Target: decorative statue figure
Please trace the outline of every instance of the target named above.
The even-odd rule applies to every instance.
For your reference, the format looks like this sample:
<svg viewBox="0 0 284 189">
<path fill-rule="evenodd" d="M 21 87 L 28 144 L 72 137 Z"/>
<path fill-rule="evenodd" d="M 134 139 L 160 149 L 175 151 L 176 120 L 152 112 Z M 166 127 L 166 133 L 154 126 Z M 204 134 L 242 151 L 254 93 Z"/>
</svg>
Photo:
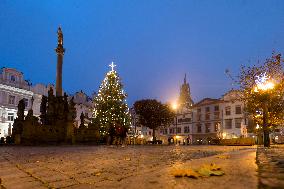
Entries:
<svg viewBox="0 0 284 189">
<path fill-rule="evenodd" d="M 18 120 L 24 120 L 24 116 L 25 104 L 24 99 L 23 99 L 19 101 L 18 106 L 18 110 L 17 114 Z"/>
<path fill-rule="evenodd" d="M 66 121 L 68 117 L 69 108 L 68 101 L 68 96 L 65 92 L 63 97 L 64 105 L 64 114 Z"/>
<path fill-rule="evenodd" d="M 80 122 L 81 120 L 80 127 L 80 128 L 84 127 L 84 121 L 85 117 L 83 113 L 83 111 L 80 116 Z"/>
<path fill-rule="evenodd" d="M 68 121 L 74 121 L 74 120 L 76 117 L 76 110 L 74 101 L 74 97 L 72 97 L 69 103 L 69 110 L 68 117 Z"/>
<path fill-rule="evenodd" d="M 62 45 L 63 47 L 63 34 L 61 28 L 62 27 L 59 27 L 57 32 L 58 36 L 58 45 Z"/>
<path fill-rule="evenodd" d="M 47 105 L 47 98 L 46 96 L 42 96 L 42 100 L 40 105 L 40 109 L 41 115 L 40 114 L 41 122 L 42 124 L 46 124 L 46 119 Z"/>
<path fill-rule="evenodd" d="M 48 92 L 48 99 L 47 114 L 47 120 L 48 124 L 53 124 L 53 123 L 55 119 L 55 114 L 54 116 L 56 108 L 56 106 L 55 108 L 56 102 L 55 96 L 54 96 L 52 87 L 51 86 Z"/>
</svg>

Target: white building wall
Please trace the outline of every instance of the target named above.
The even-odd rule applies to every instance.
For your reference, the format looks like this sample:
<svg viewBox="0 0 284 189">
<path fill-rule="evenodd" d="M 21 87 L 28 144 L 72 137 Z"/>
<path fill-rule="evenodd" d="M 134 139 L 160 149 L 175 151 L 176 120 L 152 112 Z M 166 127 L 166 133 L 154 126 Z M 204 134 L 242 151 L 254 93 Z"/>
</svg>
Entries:
<svg viewBox="0 0 284 189">
<path fill-rule="evenodd" d="M 30 90 L 30 86 L 28 82 L 24 81 L 23 74 L 14 69 L 8 68 L 3 68 L 1 69 L 0 80 L 0 137 L 5 137 L 11 134 L 12 130 L 12 127 L 14 120 L 17 116 L 17 106 L 20 100 L 24 98 L 25 100 L 26 98 L 26 109 L 25 113 L 26 115 L 29 108 L 30 110 L 31 106 L 31 101 L 33 94 L 32 90 L 31 92 Z"/>
<path fill-rule="evenodd" d="M 240 92 L 233 90 L 226 93 L 223 97 L 224 101 L 222 105 L 222 112 L 223 116 L 222 123 L 222 128 L 223 138 L 231 139 L 230 138 L 246 137 L 246 118 L 244 112 L 244 104 L 240 99 Z M 231 119 L 231 127 L 228 127 L 228 123 L 227 125 L 226 122 L 230 122 Z M 238 121 L 242 122 L 238 124 L 237 125 Z M 230 113 L 229 114 L 228 109 L 230 109 Z M 227 114 L 226 112 L 227 109 Z"/>
</svg>

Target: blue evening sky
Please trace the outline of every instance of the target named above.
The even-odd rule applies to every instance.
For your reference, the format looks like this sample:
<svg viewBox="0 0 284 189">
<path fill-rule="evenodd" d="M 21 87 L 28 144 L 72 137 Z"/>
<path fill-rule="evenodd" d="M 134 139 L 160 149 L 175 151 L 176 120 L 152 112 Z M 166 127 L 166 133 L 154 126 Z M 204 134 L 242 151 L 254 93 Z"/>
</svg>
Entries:
<svg viewBox="0 0 284 189">
<path fill-rule="evenodd" d="M 284 53 L 284 0 L 277 0 L 180 0 L 48 0 L 0 0 L 0 67 L 12 67 L 18 69 L 24 73 L 26 79 L 30 79 L 34 83 L 55 83 L 56 63 L 56 54 L 54 50 L 57 44 L 57 27 L 61 24 L 64 35 L 64 46 L 66 50 L 63 67 L 63 89 L 69 93 L 73 93 L 82 89 L 88 94 L 98 90 L 100 84 L 109 68 L 110 61 L 115 61 L 119 73 L 129 96 L 127 101 L 131 104 L 136 100 L 143 98 L 156 98 L 164 102 L 176 99 L 185 73 L 187 74 L 191 88 L 192 96 L 195 102 L 205 97 L 218 98 L 228 90 L 232 88 L 231 82 L 224 73 L 225 69 L 230 69 L 233 73 L 237 74 L 241 64 L 249 65 L 269 57 L 273 51 Z"/>
</svg>

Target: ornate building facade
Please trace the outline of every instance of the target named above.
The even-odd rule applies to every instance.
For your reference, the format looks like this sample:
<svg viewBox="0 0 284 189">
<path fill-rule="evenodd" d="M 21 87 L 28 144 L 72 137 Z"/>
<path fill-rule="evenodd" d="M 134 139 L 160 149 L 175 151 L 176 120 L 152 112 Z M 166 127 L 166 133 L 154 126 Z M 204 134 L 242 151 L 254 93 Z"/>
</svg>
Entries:
<svg viewBox="0 0 284 189">
<path fill-rule="evenodd" d="M 1 68 L 0 73 L 0 138 L 5 137 L 11 135 L 13 122 L 17 115 L 17 106 L 20 100 L 24 98 L 25 108 L 24 113 L 27 114 L 28 110 L 32 107 L 33 102 L 32 98 L 34 94 L 31 90 L 31 86 L 29 82 L 24 79 L 23 73 L 11 68 Z"/>
</svg>

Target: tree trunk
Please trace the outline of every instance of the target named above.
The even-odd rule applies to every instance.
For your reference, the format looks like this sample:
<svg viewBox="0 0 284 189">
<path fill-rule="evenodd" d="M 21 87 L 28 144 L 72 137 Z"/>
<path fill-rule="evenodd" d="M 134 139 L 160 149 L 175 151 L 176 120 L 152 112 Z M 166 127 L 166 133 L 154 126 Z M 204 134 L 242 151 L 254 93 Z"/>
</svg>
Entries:
<svg viewBox="0 0 284 189">
<path fill-rule="evenodd" d="M 269 129 L 268 126 L 268 113 L 267 102 L 264 102 L 263 113 L 263 137 L 264 147 L 270 147 Z"/>
<path fill-rule="evenodd" d="M 156 138 L 155 133 L 155 129 L 153 129 L 153 144 L 156 144 Z"/>
</svg>

